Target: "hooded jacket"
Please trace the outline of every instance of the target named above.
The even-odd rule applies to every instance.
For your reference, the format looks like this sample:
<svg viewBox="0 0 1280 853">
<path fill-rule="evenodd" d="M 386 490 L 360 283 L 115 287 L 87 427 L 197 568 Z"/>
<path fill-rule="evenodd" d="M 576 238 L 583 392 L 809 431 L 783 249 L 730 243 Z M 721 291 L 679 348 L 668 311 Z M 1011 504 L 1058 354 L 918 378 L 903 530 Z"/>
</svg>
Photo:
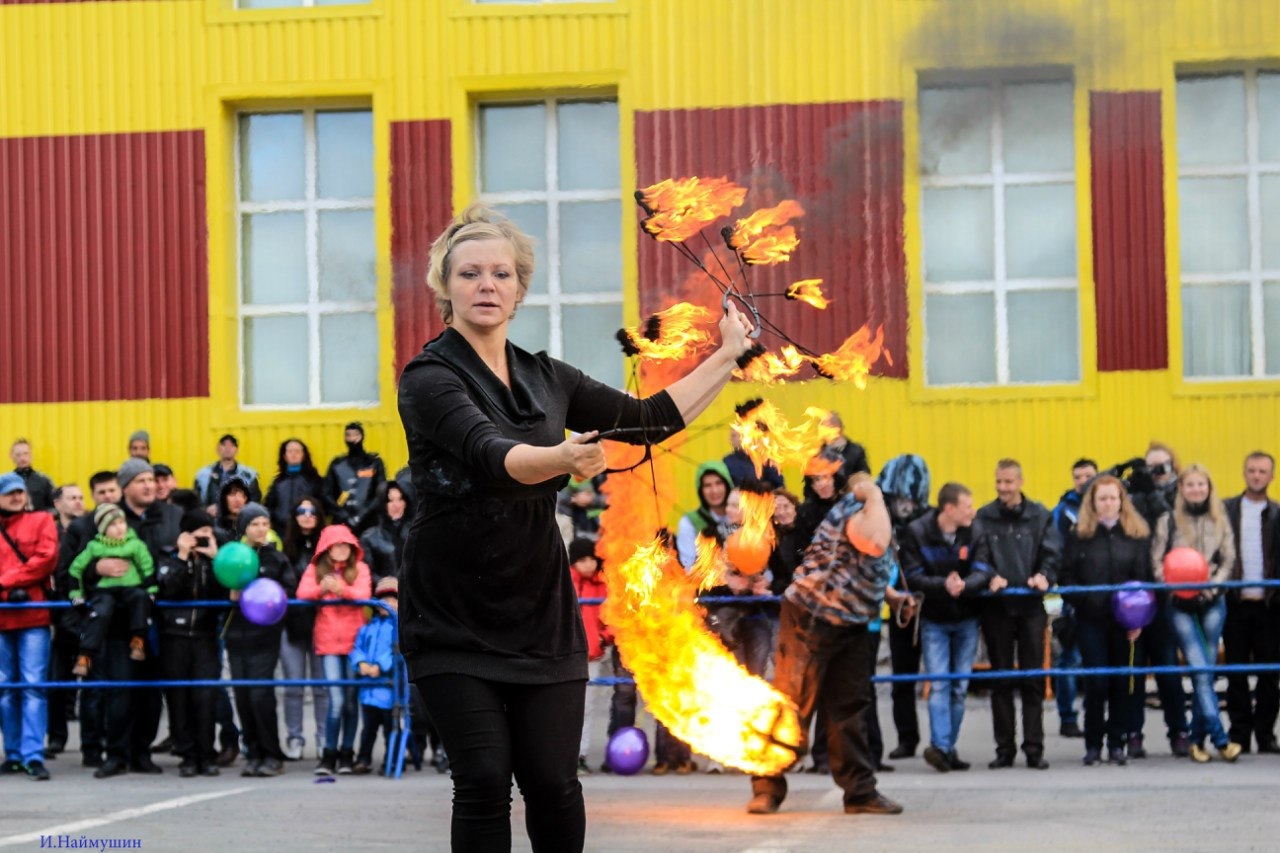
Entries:
<svg viewBox="0 0 1280 853">
<path fill-rule="evenodd" d="M 1056 583 L 1061 554 L 1061 540 L 1048 509 L 1023 495 L 1020 504 L 1011 510 L 997 499 L 979 509 L 973 523 L 975 537 L 985 538 L 993 573 L 1005 577 L 1010 587 L 1025 588 L 1029 579 L 1036 574 L 1043 574 L 1051 587 Z M 1025 613 L 1043 608 L 1043 602 L 1038 596 L 1018 595 L 1000 595 L 992 599 L 989 606 L 1000 607 L 1013 614 Z"/>
<path fill-rule="evenodd" d="M 714 515 L 704 499 L 701 486 L 704 475 L 711 473 L 719 476 L 724 482 L 727 496 L 729 491 L 733 489 L 733 480 L 727 467 L 721 460 L 710 460 L 699 465 L 695 473 L 694 484 L 699 504 L 697 508 L 685 514 L 678 523 L 676 543 L 680 562 L 687 569 L 692 566 L 696 558 L 696 540 L 701 534 L 715 535 L 721 518 Z"/>
<path fill-rule="evenodd" d="M 24 511 L 0 517 L 0 524 L 22 553 L 20 557 L 4 538 L 0 536 L 0 600 L 8 601 L 16 590 L 24 590 L 30 602 L 49 601 L 50 577 L 57 566 L 58 540 L 56 525 L 52 516 L 43 511 Z M 17 630 L 50 625 L 50 611 L 41 608 L 0 611 L 0 631 Z"/>
<path fill-rule="evenodd" d="M 363 551 L 355 535 L 344 525 L 331 525 L 321 532 L 315 555 L 299 581 L 297 594 L 300 599 L 317 601 L 366 600 L 373 594 L 369 567 L 363 561 Z M 318 607 L 313 636 L 315 654 L 320 655 L 349 655 L 353 648 L 358 634 L 365 621 L 365 615 L 362 607 L 337 605 Z M 356 579 L 349 585 L 341 572 L 333 572 L 341 585 L 341 591 L 336 594 L 323 591 L 317 576 L 317 561 L 337 543 L 345 543 L 353 547 L 350 561 L 356 564 Z"/>
<path fill-rule="evenodd" d="M 185 561 L 174 555 L 167 555 L 161 558 L 157 568 L 158 600 L 174 602 L 229 599 L 229 591 L 218 582 L 212 568 L 212 562 L 204 555 L 192 550 Z M 188 637 L 214 637 L 227 616 L 222 612 L 211 608 L 166 608 L 155 608 L 154 614 L 161 634 Z"/>
</svg>

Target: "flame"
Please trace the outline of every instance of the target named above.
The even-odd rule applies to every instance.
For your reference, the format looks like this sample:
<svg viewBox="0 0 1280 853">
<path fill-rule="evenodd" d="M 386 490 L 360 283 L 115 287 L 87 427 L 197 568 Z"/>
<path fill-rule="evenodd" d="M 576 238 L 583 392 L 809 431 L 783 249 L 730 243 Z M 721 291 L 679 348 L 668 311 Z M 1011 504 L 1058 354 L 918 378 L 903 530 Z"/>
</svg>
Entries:
<svg viewBox="0 0 1280 853">
<path fill-rule="evenodd" d="M 758 490 L 745 486 L 739 488 L 739 504 L 742 516 L 742 526 L 729 537 L 733 541 L 733 548 L 726 544 L 726 557 L 732 565 L 744 574 L 756 574 L 764 568 L 776 542 L 776 535 L 772 522 L 775 501 L 772 492 L 765 490 Z M 743 559 L 737 558 L 736 554 L 743 554 Z"/>
<path fill-rule="evenodd" d="M 746 368 L 737 370 L 734 374 L 736 378 L 747 381 L 766 383 L 776 383 L 799 372 L 809 362 L 795 346 L 788 344 L 783 346 L 778 354 L 766 352 L 749 363 Z"/>
<path fill-rule="evenodd" d="M 873 339 L 869 327 L 865 325 L 852 335 L 834 352 L 820 356 L 812 360 L 815 366 L 822 374 L 835 381 L 852 381 L 859 390 L 865 390 L 870 369 L 882 357 L 891 365 L 892 361 L 890 353 L 883 347 L 884 337 L 883 326 L 878 327 Z"/>
<path fill-rule="evenodd" d="M 636 197 L 650 214 L 642 223 L 642 228 L 659 241 L 682 242 L 694 236 L 706 225 L 724 216 L 743 203 L 747 190 L 726 178 L 694 178 L 668 179 L 638 191 Z"/>
<path fill-rule="evenodd" d="M 757 477 L 761 477 L 765 465 L 770 462 L 780 467 L 785 464 L 795 463 L 802 464 L 817 453 L 822 444 L 819 434 L 820 421 L 828 413 L 812 406 L 806 409 L 804 422 L 799 427 L 792 427 L 784 415 L 769 401 L 760 401 L 754 405 L 746 404 L 740 405 L 738 419 L 733 428 L 740 437 L 742 448 L 754 464 Z"/>
<path fill-rule="evenodd" d="M 823 279 L 806 279 L 797 281 L 790 285 L 785 293 L 786 299 L 804 302 L 820 310 L 824 310 L 830 303 L 822 291 L 821 287 Z"/>
<path fill-rule="evenodd" d="M 655 360 L 684 359 L 704 349 L 711 343 L 711 334 L 704 327 L 712 324 L 712 312 L 706 308 L 681 301 L 669 308 L 651 315 L 641 327 L 624 331 L 624 349 L 629 355 L 634 354 L 644 359 Z"/>
<path fill-rule="evenodd" d="M 752 265 L 771 265 L 787 261 L 799 243 L 795 229 L 789 222 L 804 215 L 805 211 L 799 203 L 789 198 L 773 207 L 759 210 L 736 222 L 727 238 L 729 246 L 737 252 L 745 264 Z"/>
</svg>

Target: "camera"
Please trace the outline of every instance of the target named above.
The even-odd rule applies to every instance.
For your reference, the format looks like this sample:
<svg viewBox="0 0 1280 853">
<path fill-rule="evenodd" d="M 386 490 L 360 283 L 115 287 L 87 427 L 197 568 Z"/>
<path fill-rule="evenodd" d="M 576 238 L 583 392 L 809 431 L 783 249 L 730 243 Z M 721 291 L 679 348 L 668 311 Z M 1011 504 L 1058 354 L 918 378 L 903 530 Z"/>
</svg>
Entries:
<svg viewBox="0 0 1280 853">
<path fill-rule="evenodd" d="M 207 536 L 195 536 L 195 547 L 200 548 L 206 548 L 210 546 L 212 540 Z"/>
<path fill-rule="evenodd" d="M 1128 492 L 1132 495 L 1154 492 L 1156 488 L 1154 477 L 1164 473 L 1168 473 L 1166 465 L 1157 466 L 1153 468 L 1148 466 L 1143 457 L 1137 457 L 1117 464 L 1105 472 L 1122 480 Z"/>
<path fill-rule="evenodd" d="M 31 600 L 28 591 L 24 588 L 14 588 L 9 590 L 6 595 L 6 602 L 13 604 L 18 604 L 27 603 Z"/>
</svg>

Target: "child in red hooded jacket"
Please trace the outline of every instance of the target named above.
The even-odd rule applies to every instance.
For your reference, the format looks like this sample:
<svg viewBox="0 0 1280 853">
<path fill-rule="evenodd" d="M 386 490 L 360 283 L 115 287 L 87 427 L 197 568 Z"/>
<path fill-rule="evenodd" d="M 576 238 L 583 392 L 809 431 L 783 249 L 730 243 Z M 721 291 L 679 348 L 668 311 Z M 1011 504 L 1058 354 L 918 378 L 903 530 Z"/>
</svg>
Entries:
<svg viewBox="0 0 1280 853">
<path fill-rule="evenodd" d="M 370 569 L 362 560 L 363 554 L 357 538 L 346 525 L 331 525 L 322 531 L 314 555 L 298 585 L 298 599 L 329 601 L 370 599 L 372 590 Z M 313 636 L 315 652 L 321 661 L 324 678 L 328 680 L 351 680 L 355 677 L 348 658 L 357 636 L 365 621 L 365 609 L 351 605 L 318 607 Z M 359 712 L 356 685 L 335 685 L 328 688 L 329 704 L 325 730 L 325 746 L 314 774 L 327 776 L 335 773 L 351 774 L 354 760 L 354 745 Z"/>
<path fill-rule="evenodd" d="M 604 599 L 607 591 L 600 562 L 595 553 L 595 543 L 589 539 L 579 538 L 570 543 L 568 550 L 572 579 L 578 599 Z M 612 675 L 606 668 L 609 663 L 605 655 L 605 646 L 612 642 L 612 636 L 600 617 L 600 603 L 579 605 L 587 640 L 590 680 Z M 579 775 L 587 775 L 589 771 L 586 759 L 592 729 L 598 727 L 595 721 L 605 692 L 600 686 L 587 685 L 583 724 L 580 744 Z"/>
</svg>

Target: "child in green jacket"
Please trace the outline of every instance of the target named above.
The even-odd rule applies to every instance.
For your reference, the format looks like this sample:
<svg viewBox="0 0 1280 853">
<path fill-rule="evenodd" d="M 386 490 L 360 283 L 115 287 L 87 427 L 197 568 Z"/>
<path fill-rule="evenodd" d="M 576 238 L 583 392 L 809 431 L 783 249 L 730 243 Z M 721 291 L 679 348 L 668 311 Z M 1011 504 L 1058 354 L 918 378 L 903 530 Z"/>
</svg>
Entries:
<svg viewBox="0 0 1280 853">
<path fill-rule="evenodd" d="M 95 509 L 94 520 L 99 532 L 71 564 L 70 573 L 77 585 L 71 596 L 73 602 L 80 605 L 86 598 L 84 575 L 87 569 L 106 557 L 120 559 L 130 564 L 122 576 L 98 576 L 88 595 L 89 612 L 82 625 L 79 655 L 72 672 L 78 676 L 87 675 L 94 656 L 101 655 L 112 617 L 117 607 L 125 609 L 129 615 L 130 644 L 130 660 L 145 661 L 145 639 L 149 622 L 152 597 L 157 591 L 154 574 L 154 562 L 146 546 L 129 527 L 123 512 L 116 504 L 103 504 Z"/>
</svg>

